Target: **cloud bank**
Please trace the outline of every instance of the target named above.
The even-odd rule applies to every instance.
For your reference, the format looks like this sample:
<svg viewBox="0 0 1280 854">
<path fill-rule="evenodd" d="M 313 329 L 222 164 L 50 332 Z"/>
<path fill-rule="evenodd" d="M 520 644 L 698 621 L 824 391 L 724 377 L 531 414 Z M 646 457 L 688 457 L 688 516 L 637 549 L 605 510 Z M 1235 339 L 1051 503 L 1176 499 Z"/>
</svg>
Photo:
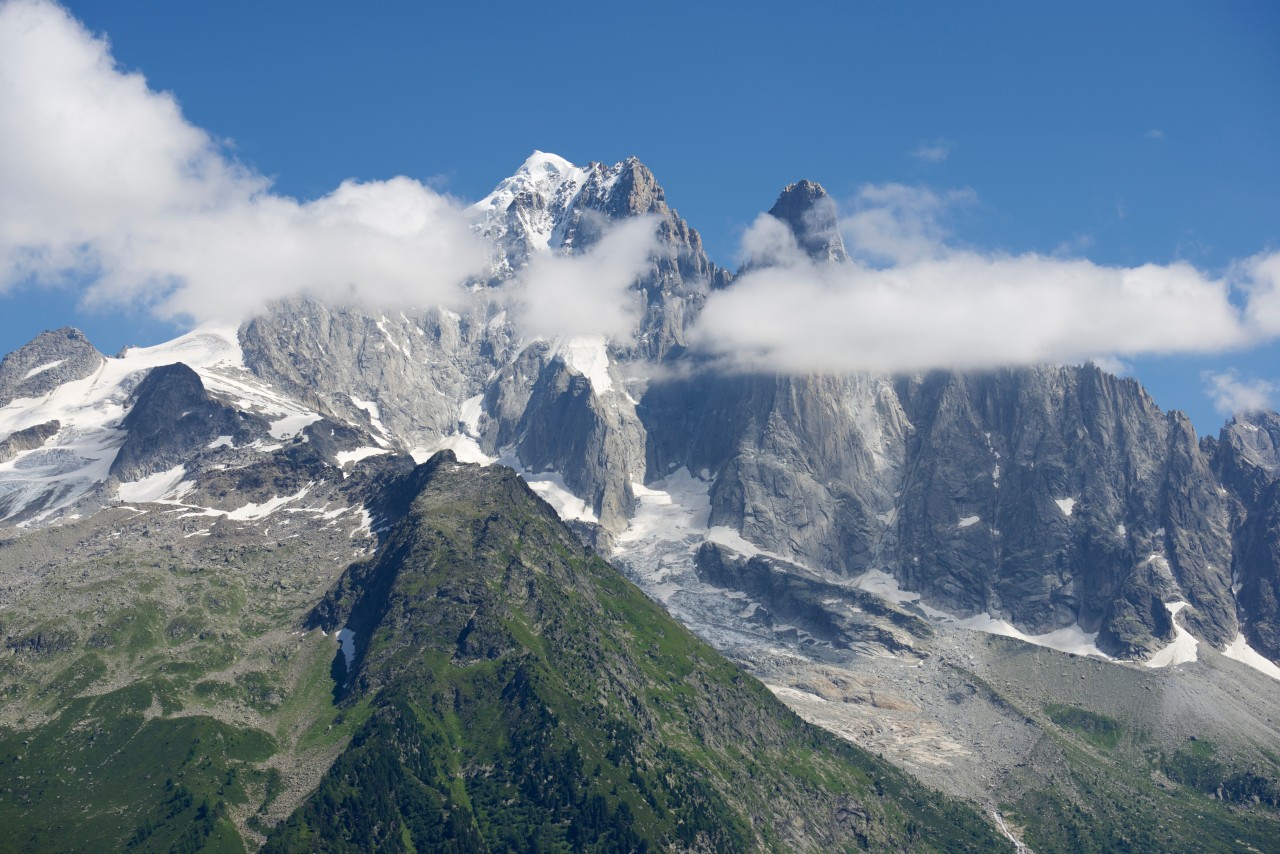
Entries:
<svg viewBox="0 0 1280 854">
<path fill-rule="evenodd" d="M 625 221 L 605 231 L 600 240 L 578 255 L 536 255 L 520 274 L 512 289 L 513 318 L 526 333 L 536 336 L 579 335 L 601 334 L 617 339 L 627 339 L 634 331 L 642 309 L 641 295 L 630 287 L 650 266 L 652 254 L 658 249 L 655 234 L 658 222 L 653 217 L 643 216 Z"/>
<path fill-rule="evenodd" d="M 949 246 L 943 221 L 948 211 L 975 200 L 971 190 L 944 194 L 892 184 L 861 189 L 840 225 L 852 262 L 844 264 L 818 263 L 804 255 L 784 224 L 763 215 L 745 234 L 746 253 L 756 262 L 727 289 L 711 294 L 690 335 L 691 343 L 731 369 L 795 372 L 912 371 L 939 368 L 973 369 L 1012 365 L 1096 361 L 1113 364 L 1128 356 L 1242 350 L 1280 335 L 1280 254 L 1263 254 L 1235 265 L 1225 276 L 1214 277 L 1186 263 L 1115 268 L 1086 260 L 1034 254 L 993 253 Z"/>
<path fill-rule="evenodd" d="M 38 0 L 13 0 L 0 5 L 0 239 L 0 293 L 26 281 L 90 281 L 87 300 L 142 302 L 162 317 L 188 317 L 197 321 L 242 319 L 274 299 L 298 295 L 381 306 L 455 303 L 460 297 L 459 281 L 482 269 L 488 256 L 456 202 L 411 179 L 345 183 L 325 197 L 304 203 L 271 192 L 268 181 L 225 156 L 215 139 L 186 121 L 172 95 L 151 91 L 142 75 L 117 68 L 106 40 L 94 36 L 60 7 Z"/>
<path fill-rule="evenodd" d="M 1274 383 L 1258 378 L 1241 378 L 1236 370 L 1228 370 L 1223 372 L 1204 372 L 1201 376 L 1206 392 L 1218 412 L 1227 416 L 1250 413 L 1270 409 L 1274 406 L 1275 394 L 1277 389 Z"/>
<path fill-rule="evenodd" d="M 302 202 L 273 192 L 268 180 L 235 161 L 211 135 L 187 122 L 173 96 L 151 90 L 142 76 L 117 67 L 105 42 L 47 0 L 8 0 L 0 9 L 0 293 L 33 282 L 85 283 L 87 300 L 145 305 L 160 316 L 203 321 L 244 319 L 277 299 L 299 295 L 382 308 L 459 304 L 468 297 L 462 282 L 485 273 L 491 250 L 476 236 L 461 204 L 410 178 L 345 183 L 323 198 Z M 727 368 L 795 372 L 895 371 L 1122 359 L 1142 355 L 1224 351 L 1250 347 L 1280 335 L 1280 253 L 1261 254 L 1215 276 L 1184 263 L 1113 268 L 1080 258 L 986 252 L 950 244 L 946 218 L 976 198 L 971 190 L 945 192 L 888 184 L 862 187 L 837 223 L 852 261 L 836 265 L 812 261 L 786 225 L 764 214 L 746 233 L 742 255 L 751 265 L 729 288 L 711 293 L 688 335 L 690 344 Z M 631 286 L 657 252 L 653 222 L 641 219 L 616 226 L 580 255 L 539 257 L 495 298 L 508 302 L 521 329 L 531 335 L 598 334 L 629 338 L 642 308 Z M 1237 378 L 1215 383 L 1225 406 L 1251 405 Z"/>
</svg>

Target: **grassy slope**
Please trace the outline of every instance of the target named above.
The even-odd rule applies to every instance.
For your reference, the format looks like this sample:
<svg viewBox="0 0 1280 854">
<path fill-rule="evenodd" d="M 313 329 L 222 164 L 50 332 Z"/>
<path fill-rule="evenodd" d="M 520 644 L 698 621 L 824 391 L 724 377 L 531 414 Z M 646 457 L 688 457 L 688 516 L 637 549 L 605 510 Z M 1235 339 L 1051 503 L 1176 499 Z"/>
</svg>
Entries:
<svg viewBox="0 0 1280 854">
<path fill-rule="evenodd" d="M 268 842 L 268 850 L 362 850 L 376 844 L 391 850 L 637 850 L 672 847 L 699 850 L 901 848 L 950 851 L 1003 849 L 1007 845 L 976 812 L 923 788 L 889 765 L 798 719 L 759 684 L 679 625 L 603 561 L 584 550 L 546 507 L 508 470 L 456 466 L 444 461 L 376 561 L 357 570 L 323 612 L 351 620 L 362 646 L 348 702 L 371 697 L 375 712 L 316 792 Z"/>
<path fill-rule="evenodd" d="M 233 528 L 194 538 L 183 537 L 184 523 L 163 510 L 145 514 L 121 510 L 81 524 L 51 529 L 3 543 L 8 569 L 37 568 L 30 580 L 11 588 L 0 637 L 0 815 L 0 851 L 204 850 L 239 851 L 257 846 L 244 828 L 273 823 L 309 790 L 361 721 L 359 709 L 344 713 L 332 705 L 331 665 L 336 643 L 316 632 L 291 632 L 349 559 L 353 543 L 348 525 L 318 534 L 319 545 L 304 547 L 299 539 L 265 540 L 259 530 Z M 336 553 L 327 566 L 316 558 Z"/>
<path fill-rule="evenodd" d="M 1037 852 L 1072 852 L 1192 850 L 1212 852 L 1280 850 L 1280 757 L 1253 744 L 1260 735 L 1200 719 L 1200 737 L 1170 734 L 1158 692 L 1167 673 L 1130 671 L 1086 660 L 1047 654 L 1006 639 L 992 638 L 987 640 L 1006 690 L 982 683 L 1020 713 L 1037 723 L 1046 733 L 1031 760 L 1002 783 L 1000 809 L 1010 822 L 1024 830 L 1023 840 Z M 1211 723 L 1218 736 L 1231 739 L 1230 749 L 1203 737 Z M 1108 682 L 1092 683 L 1078 679 L 1077 672 L 1091 674 L 1095 671 Z M 1046 677 L 1061 670 L 1063 678 Z"/>
</svg>

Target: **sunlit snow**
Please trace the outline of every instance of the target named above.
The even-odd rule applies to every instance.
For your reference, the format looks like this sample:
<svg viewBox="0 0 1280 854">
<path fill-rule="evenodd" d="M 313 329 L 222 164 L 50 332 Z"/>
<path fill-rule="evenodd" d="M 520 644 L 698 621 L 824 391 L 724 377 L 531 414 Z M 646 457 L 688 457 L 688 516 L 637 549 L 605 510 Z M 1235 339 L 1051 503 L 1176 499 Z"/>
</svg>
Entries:
<svg viewBox="0 0 1280 854">
<path fill-rule="evenodd" d="M 293 412 L 270 423 L 270 435 L 276 439 L 285 439 L 296 435 L 307 426 L 321 419 L 320 414 L 313 412 Z"/>
<path fill-rule="evenodd" d="M 339 452 L 334 455 L 340 467 L 345 467 L 347 464 L 356 462 L 374 456 L 385 454 L 389 452 L 387 449 L 376 447 L 370 447 L 366 446 L 352 450 Z"/>
<path fill-rule="evenodd" d="M 551 355 L 559 357 L 573 371 L 586 377 L 590 382 L 596 394 L 603 395 L 612 388 L 612 381 L 609 374 L 609 361 L 605 336 L 601 335 L 582 335 L 557 339 L 552 348 Z"/>
<path fill-rule="evenodd" d="M 1144 664 L 1148 667 L 1157 668 L 1197 661 L 1198 657 L 1197 649 L 1199 641 L 1178 623 L 1177 614 L 1188 605 L 1185 601 L 1164 603 L 1170 615 L 1175 632 L 1175 639 L 1165 647 L 1157 652 Z"/>
<path fill-rule="evenodd" d="M 466 435 L 473 437 L 479 437 L 479 423 L 483 410 L 483 395 L 476 395 L 464 401 L 460 406 L 458 420 L 459 426 Z"/>
<path fill-rule="evenodd" d="M 127 410 L 128 396 L 144 372 L 153 368 L 181 362 L 195 370 L 210 393 L 235 401 L 237 406 L 276 421 L 309 413 L 291 400 L 264 384 L 246 370 L 235 328 L 211 326 L 201 328 L 154 347 L 126 349 L 120 357 L 108 357 L 91 376 L 65 383 L 41 397 L 15 399 L 0 410 L 0 437 L 55 419 L 67 425 L 41 449 L 24 453 L 0 466 L 0 496 L 11 499 L 8 514 L 13 516 L 38 500 L 45 507 L 32 521 L 39 522 L 68 507 L 106 479 L 125 435 L 118 427 Z M 45 450 L 57 451 L 56 455 L 39 456 Z"/>
<path fill-rule="evenodd" d="M 1234 640 L 1222 648 L 1222 654 L 1257 670 L 1275 679 L 1280 680 L 1280 667 L 1252 648 L 1242 633 L 1238 633 Z"/>
<path fill-rule="evenodd" d="M 150 503 L 169 496 L 182 481 L 185 474 L 185 466 L 179 465 L 166 471 L 159 472 L 136 481 L 120 484 L 117 495 L 121 501 L 133 503 Z"/>
<path fill-rule="evenodd" d="M 25 381 L 60 365 L 67 361 L 64 359 L 60 359 L 55 361 L 43 364 L 32 369 L 27 372 L 22 379 Z"/>
</svg>

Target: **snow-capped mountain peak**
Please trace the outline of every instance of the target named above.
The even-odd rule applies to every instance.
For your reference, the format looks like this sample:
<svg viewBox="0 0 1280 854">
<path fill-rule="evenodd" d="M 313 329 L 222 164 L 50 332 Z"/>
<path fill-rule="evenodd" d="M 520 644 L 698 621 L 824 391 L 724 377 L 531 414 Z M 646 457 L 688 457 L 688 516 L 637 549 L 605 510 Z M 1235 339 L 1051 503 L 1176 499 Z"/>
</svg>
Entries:
<svg viewBox="0 0 1280 854">
<path fill-rule="evenodd" d="M 495 246 L 489 278 L 495 282 L 507 278 L 538 253 L 579 250 L 599 238 L 602 222 L 640 214 L 668 215 L 663 192 L 648 169 L 635 156 L 611 165 L 594 162 L 582 168 L 555 154 L 536 151 L 509 177 L 500 182 L 490 194 L 469 209 L 477 232 Z"/>
<path fill-rule="evenodd" d="M 535 254 L 556 249 L 554 238 L 559 226 L 593 170 L 578 167 L 558 155 L 535 151 L 511 177 L 505 179 L 487 196 L 470 209 L 475 219 L 477 232 L 495 244 L 498 251 L 493 261 L 491 275 L 495 281 L 506 277 Z"/>
</svg>

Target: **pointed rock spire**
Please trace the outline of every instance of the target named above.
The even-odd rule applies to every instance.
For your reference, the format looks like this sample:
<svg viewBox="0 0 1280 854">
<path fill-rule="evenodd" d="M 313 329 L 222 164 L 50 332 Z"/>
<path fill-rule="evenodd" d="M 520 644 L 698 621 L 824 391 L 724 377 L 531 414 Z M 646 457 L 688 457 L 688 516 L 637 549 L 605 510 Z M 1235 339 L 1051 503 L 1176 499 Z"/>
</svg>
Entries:
<svg viewBox="0 0 1280 854">
<path fill-rule="evenodd" d="M 786 187 L 768 214 L 787 224 L 795 235 L 800 246 L 813 260 L 825 262 L 843 262 L 848 260 L 848 255 L 839 231 L 837 214 L 834 202 L 820 184 L 807 180 L 802 180 Z"/>
</svg>

